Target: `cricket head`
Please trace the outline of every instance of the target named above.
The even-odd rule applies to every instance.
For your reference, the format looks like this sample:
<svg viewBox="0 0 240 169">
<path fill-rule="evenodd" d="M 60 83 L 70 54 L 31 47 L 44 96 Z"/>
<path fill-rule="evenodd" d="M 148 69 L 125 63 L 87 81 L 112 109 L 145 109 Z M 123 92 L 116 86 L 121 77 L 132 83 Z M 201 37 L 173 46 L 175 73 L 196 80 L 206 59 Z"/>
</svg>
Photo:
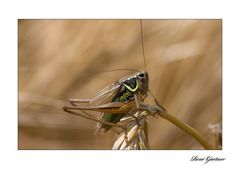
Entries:
<svg viewBox="0 0 240 169">
<path fill-rule="evenodd" d="M 138 81 L 139 86 L 139 90 L 142 95 L 145 95 L 146 94 L 148 90 L 148 86 L 149 80 L 148 73 L 144 71 L 142 72 L 140 72 L 136 74 L 136 77 Z"/>
<path fill-rule="evenodd" d="M 120 80 L 121 84 L 122 82 L 123 84 L 127 89 L 133 93 L 138 92 L 140 92 L 141 95 L 146 95 L 148 91 L 148 84 L 149 82 L 148 73 L 144 71 L 145 72 L 138 72 L 126 78 L 126 77 L 122 80 Z"/>
</svg>

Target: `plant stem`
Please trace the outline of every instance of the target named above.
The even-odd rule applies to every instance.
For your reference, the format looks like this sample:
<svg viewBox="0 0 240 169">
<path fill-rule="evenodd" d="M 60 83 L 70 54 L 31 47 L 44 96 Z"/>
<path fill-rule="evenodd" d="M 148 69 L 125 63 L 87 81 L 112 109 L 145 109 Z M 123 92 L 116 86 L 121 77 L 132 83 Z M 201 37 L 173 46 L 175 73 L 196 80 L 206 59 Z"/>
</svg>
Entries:
<svg viewBox="0 0 240 169">
<path fill-rule="evenodd" d="M 190 135 L 198 141 L 205 149 L 209 150 L 214 149 L 212 146 L 210 146 L 198 131 L 187 124 L 181 121 L 175 117 L 170 114 L 169 114 L 164 111 L 165 112 L 160 112 L 159 115 L 163 118 L 174 124 L 176 126 L 184 131 Z"/>
</svg>

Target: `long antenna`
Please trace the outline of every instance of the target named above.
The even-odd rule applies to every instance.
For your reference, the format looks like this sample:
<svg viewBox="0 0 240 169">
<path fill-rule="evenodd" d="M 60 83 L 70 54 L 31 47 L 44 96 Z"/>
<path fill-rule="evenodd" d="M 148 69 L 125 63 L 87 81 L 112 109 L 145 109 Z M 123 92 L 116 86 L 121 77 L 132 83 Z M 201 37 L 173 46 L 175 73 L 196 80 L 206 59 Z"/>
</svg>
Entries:
<svg viewBox="0 0 240 169">
<path fill-rule="evenodd" d="M 142 19 L 140 19 L 140 23 L 141 37 L 142 51 L 144 62 L 144 66 L 146 72 L 146 61 L 145 57 L 144 44 L 143 36 L 143 32 Z"/>
</svg>

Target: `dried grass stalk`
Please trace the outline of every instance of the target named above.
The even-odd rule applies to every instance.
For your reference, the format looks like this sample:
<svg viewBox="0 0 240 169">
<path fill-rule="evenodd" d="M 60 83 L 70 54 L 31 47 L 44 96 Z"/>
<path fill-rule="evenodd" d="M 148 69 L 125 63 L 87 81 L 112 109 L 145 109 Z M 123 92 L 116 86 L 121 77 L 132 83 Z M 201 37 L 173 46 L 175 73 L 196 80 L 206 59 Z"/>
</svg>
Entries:
<svg viewBox="0 0 240 169">
<path fill-rule="evenodd" d="M 112 149 L 117 150 L 144 150 L 149 149 L 149 146 L 147 136 L 147 120 L 146 111 L 139 111 L 133 115 L 134 117 L 131 116 L 121 119 L 121 121 L 126 123 L 126 130 L 124 130 L 120 133 L 118 134 L 113 146 Z"/>
</svg>

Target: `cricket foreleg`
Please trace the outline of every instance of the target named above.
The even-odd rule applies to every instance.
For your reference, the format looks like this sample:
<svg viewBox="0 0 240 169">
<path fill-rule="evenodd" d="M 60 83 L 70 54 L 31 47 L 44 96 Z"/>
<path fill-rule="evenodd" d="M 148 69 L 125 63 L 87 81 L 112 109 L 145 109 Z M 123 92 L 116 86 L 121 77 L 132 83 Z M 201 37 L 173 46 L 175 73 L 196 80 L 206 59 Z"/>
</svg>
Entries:
<svg viewBox="0 0 240 169">
<path fill-rule="evenodd" d="M 129 113 L 131 117 L 132 116 L 135 120 L 137 125 L 139 126 L 138 118 L 136 117 L 134 112 L 136 111 L 137 112 L 140 108 L 140 104 L 142 101 L 139 93 L 135 93 L 137 94 L 134 94 L 134 98 L 136 105 L 137 109 L 136 107 L 135 111 L 132 111 Z"/>
<path fill-rule="evenodd" d="M 159 106 L 159 109 L 162 109 L 158 111 L 161 111 L 159 112 L 168 111 L 163 107 L 161 106 L 155 96 L 151 93 L 150 89 L 148 89 L 148 91 L 151 96 L 154 100 L 155 103 L 157 103 L 155 104 Z"/>
</svg>

